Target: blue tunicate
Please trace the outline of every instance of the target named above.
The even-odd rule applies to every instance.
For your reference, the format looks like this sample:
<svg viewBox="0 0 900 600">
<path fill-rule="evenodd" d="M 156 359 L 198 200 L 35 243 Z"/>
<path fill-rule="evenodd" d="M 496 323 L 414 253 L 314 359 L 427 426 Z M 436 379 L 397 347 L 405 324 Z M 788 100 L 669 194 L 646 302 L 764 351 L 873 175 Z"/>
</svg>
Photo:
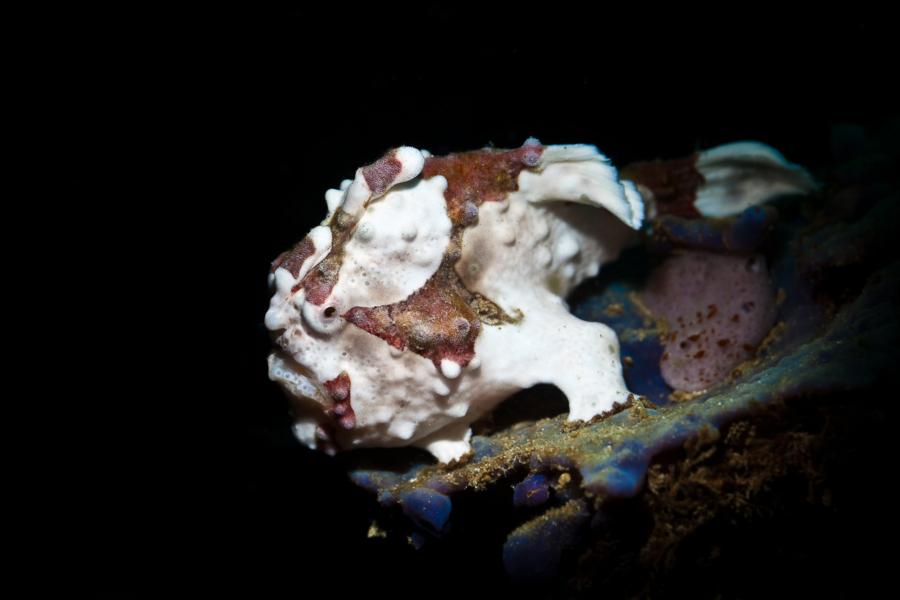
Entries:
<svg viewBox="0 0 900 600">
<path fill-rule="evenodd" d="M 623 373 L 628 389 L 637 394 L 645 397 L 656 404 L 663 404 L 667 402 L 672 390 L 665 382 L 661 375 L 659 365 L 663 350 L 663 346 L 658 335 L 645 336 L 635 339 L 630 336 L 622 335 L 620 341 L 621 355 L 628 359 L 623 367 Z"/>
<path fill-rule="evenodd" d="M 648 447 L 639 439 L 626 442 L 615 448 L 613 454 L 608 460 L 581 467 L 581 473 L 584 487 L 595 493 L 601 493 L 611 497 L 630 497 L 634 495 L 641 489 L 649 461 Z"/>
<path fill-rule="evenodd" d="M 549 484 L 546 476 L 538 473 L 530 475 L 514 487 L 513 504 L 517 507 L 533 507 L 538 506 L 546 502 L 549 498 Z"/>
<path fill-rule="evenodd" d="M 660 216 L 654 222 L 652 230 L 652 245 L 658 250 L 670 250 L 678 247 L 727 252 L 752 252 L 758 249 L 768 238 L 777 220 L 778 212 L 771 207 L 758 205 L 749 207 L 735 217 L 719 219 L 691 219 L 667 215 Z"/>
<path fill-rule="evenodd" d="M 774 209 L 764 206 L 751 206 L 743 211 L 723 232 L 722 239 L 724 247 L 728 250 L 742 252 L 752 252 L 756 250 L 765 242 L 777 219 Z"/>
<path fill-rule="evenodd" d="M 412 519 L 416 524 L 425 527 L 434 532 L 441 532 L 448 521 L 452 506 L 451 501 L 449 497 L 432 489 L 423 487 L 410 490 L 401 494 L 399 500 L 404 513 Z"/>
<path fill-rule="evenodd" d="M 583 500 L 575 500 L 562 507 L 551 510 L 552 518 L 538 517 L 512 532 L 503 546 L 503 562 L 507 572 L 516 582 L 524 582 L 545 580 L 555 575 L 564 550 L 573 546 L 577 541 L 582 527 L 589 520 L 590 514 Z"/>
<path fill-rule="evenodd" d="M 492 456 L 499 450 L 498 445 L 493 442 L 490 438 L 482 436 L 473 436 L 471 440 L 471 444 L 474 454 L 472 461 L 475 462 Z"/>
</svg>

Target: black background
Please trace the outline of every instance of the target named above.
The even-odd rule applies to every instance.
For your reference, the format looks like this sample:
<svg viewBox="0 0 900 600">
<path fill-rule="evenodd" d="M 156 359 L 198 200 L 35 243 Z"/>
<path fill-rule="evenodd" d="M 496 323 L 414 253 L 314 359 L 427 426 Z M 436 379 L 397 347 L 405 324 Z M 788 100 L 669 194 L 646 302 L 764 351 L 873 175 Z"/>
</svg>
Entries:
<svg viewBox="0 0 900 600">
<path fill-rule="evenodd" d="M 250 34 L 219 31 L 173 51 L 163 35 L 153 43 L 162 58 L 157 74 L 165 85 L 150 100 L 167 155 L 160 168 L 177 173 L 177 182 L 156 198 L 153 258 L 163 266 L 147 284 L 167 309 L 154 366 L 165 385 L 131 407 L 124 427 L 120 405 L 95 415 L 96 435 L 84 443 L 89 465 L 76 508 L 75 540 L 91 539 L 89 551 L 76 542 L 80 577 L 97 583 L 120 577 L 130 588 L 191 585 L 205 589 L 237 586 L 284 587 L 302 597 L 321 585 L 330 594 L 390 591 L 399 596 L 473 589 L 475 576 L 502 587 L 498 538 L 479 545 L 415 553 L 403 543 L 365 540 L 375 501 L 349 483 L 335 460 L 300 448 L 290 435 L 286 401 L 266 376 L 265 358 L 270 343 L 261 322 L 268 303 L 266 277 L 269 261 L 300 238 L 325 215 L 324 192 L 391 147 L 408 144 L 439 154 L 484 146 L 516 147 L 531 135 L 546 143 L 595 143 L 616 165 L 656 157 L 677 157 L 730 140 L 755 139 L 774 145 L 792 162 L 818 166 L 830 160 L 829 127 L 843 121 L 877 125 L 897 110 L 890 32 L 878 15 L 812 15 L 750 14 L 746 6 L 697 15 L 621 14 L 601 5 L 589 11 L 538 13 L 520 6 L 415 8 L 384 6 L 361 11 L 348 5 L 317 13 L 299 11 L 283 29 Z"/>
</svg>

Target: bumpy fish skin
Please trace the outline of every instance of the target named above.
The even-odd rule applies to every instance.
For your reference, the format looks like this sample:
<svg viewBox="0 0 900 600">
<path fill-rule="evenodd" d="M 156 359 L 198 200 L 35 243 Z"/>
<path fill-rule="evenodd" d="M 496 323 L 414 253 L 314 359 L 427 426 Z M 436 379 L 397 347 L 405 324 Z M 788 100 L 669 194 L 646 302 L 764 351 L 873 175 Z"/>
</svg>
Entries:
<svg viewBox="0 0 900 600">
<path fill-rule="evenodd" d="M 643 201 L 632 183 L 619 181 L 617 172 L 592 145 L 544 146 L 531 139 L 520 148 L 506 151 L 488 149 L 439 157 L 408 147 L 397 148 L 326 194 L 329 216 L 293 249 L 275 260 L 270 278 L 275 291 L 265 321 L 279 347 L 269 356 L 269 374 L 290 396 L 296 420 L 295 434 L 304 445 L 329 451 L 359 447 L 420 446 L 445 463 L 469 451 L 470 424 L 514 392 L 541 383 L 555 384 L 569 397 L 569 420 L 588 420 L 628 400 L 615 332 L 602 324 L 582 321 L 570 314 L 564 298 L 580 281 L 597 273 L 601 265 L 616 258 L 643 220 Z"/>
</svg>

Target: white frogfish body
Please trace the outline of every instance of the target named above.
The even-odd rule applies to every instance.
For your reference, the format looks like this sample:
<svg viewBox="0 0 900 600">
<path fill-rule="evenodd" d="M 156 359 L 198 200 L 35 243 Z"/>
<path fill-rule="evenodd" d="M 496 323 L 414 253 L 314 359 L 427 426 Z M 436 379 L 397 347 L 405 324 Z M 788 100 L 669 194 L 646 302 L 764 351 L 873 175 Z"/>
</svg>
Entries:
<svg viewBox="0 0 900 600">
<path fill-rule="evenodd" d="M 644 204 L 633 183 L 620 181 L 617 172 L 592 145 L 543 146 L 531 139 L 522 148 L 506 151 L 488 149 L 436 158 L 408 146 L 395 149 L 325 196 L 330 211 L 324 222 L 273 263 L 271 279 L 275 291 L 265 321 L 279 347 L 269 356 L 269 374 L 291 396 L 297 438 L 309 447 L 328 450 L 414 445 L 427 449 L 443 463 L 460 457 L 469 451 L 470 425 L 516 391 L 541 383 L 554 384 L 569 398 L 569 420 L 588 420 L 628 400 L 615 333 L 604 324 L 581 321 L 569 313 L 564 298 L 581 281 L 596 274 L 603 264 L 615 258 L 644 220 Z"/>
</svg>

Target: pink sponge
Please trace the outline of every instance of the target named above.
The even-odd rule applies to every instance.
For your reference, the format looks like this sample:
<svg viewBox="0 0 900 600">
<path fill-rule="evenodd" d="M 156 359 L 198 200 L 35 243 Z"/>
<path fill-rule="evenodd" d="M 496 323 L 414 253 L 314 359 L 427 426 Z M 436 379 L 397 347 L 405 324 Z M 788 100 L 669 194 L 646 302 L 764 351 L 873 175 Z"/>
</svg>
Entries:
<svg viewBox="0 0 900 600">
<path fill-rule="evenodd" d="M 642 300 L 650 312 L 669 321 L 670 331 L 665 340 L 660 366 L 664 381 L 676 390 L 695 391 L 706 389 L 724 378 L 740 363 L 752 357 L 757 347 L 772 327 L 776 313 L 775 294 L 764 259 L 761 255 L 727 255 L 691 250 L 669 258 L 652 273 L 642 293 Z"/>
</svg>

